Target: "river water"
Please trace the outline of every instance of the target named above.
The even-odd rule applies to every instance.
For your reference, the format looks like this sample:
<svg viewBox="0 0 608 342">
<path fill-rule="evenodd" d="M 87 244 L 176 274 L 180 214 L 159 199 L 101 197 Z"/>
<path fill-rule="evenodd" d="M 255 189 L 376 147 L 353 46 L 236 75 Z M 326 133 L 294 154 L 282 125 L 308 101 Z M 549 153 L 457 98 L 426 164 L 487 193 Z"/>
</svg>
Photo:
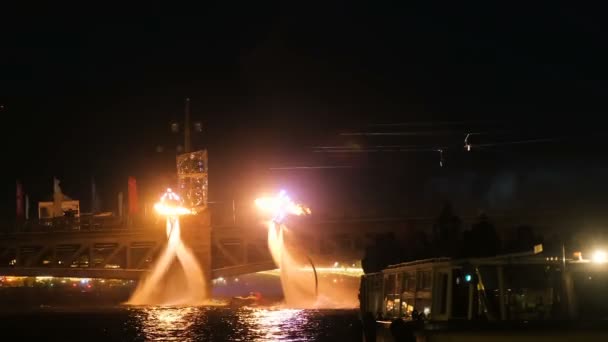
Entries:
<svg viewBox="0 0 608 342">
<path fill-rule="evenodd" d="M 263 308 L 195 307 L 138 307 L 118 306 L 92 309 L 49 307 L 0 313 L 0 334 L 5 337 L 12 336 L 11 340 L 24 341 L 216 341 L 361 341 L 361 332 L 356 310 L 301 310 L 276 307 Z"/>
</svg>

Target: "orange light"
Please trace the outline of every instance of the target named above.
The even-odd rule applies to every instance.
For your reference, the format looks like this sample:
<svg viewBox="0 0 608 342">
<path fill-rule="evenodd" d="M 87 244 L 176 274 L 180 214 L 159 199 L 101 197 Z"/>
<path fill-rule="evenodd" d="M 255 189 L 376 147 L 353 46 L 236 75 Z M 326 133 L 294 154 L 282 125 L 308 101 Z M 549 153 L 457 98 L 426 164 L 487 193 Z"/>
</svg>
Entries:
<svg viewBox="0 0 608 342">
<path fill-rule="evenodd" d="M 168 216 L 178 216 L 192 214 L 191 210 L 182 206 L 182 201 L 180 197 L 169 188 L 161 197 L 159 202 L 154 205 L 155 210 L 161 215 Z"/>
<path fill-rule="evenodd" d="M 273 197 L 264 197 L 256 199 L 255 202 L 256 206 L 263 212 L 273 217 L 273 221 L 280 222 L 288 215 L 292 215 L 299 216 L 311 213 L 310 209 L 302 205 L 294 203 L 287 194 L 285 190 L 281 190 L 277 196 Z"/>
<path fill-rule="evenodd" d="M 592 256 L 592 261 L 595 263 L 605 263 L 608 259 L 608 254 L 605 252 L 601 250 L 598 250 L 594 252 Z"/>
</svg>

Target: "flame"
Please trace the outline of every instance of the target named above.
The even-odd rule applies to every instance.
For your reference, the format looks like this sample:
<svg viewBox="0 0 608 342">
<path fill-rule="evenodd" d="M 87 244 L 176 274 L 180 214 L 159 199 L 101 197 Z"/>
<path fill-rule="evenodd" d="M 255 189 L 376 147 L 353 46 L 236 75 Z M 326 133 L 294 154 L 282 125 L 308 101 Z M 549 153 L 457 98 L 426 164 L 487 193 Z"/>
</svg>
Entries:
<svg viewBox="0 0 608 342">
<path fill-rule="evenodd" d="M 161 215 L 168 216 L 176 216 L 192 214 L 192 210 L 189 209 L 182 206 L 182 199 L 175 193 L 169 188 L 168 188 L 166 192 L 162 195 L 159 202 L 154 205 L 155 210 Z"/>
<path fill-rule="evenodd" d="M 256 199 L 255 202 L 256 206 L 263 212 L 272 216 L 272 220 L 281 224 L 287 215 L 292 215 L 299 216 L 309 214 L 311 213 L 310 209 L 300 204 L 294 203 L 287 194 L 285 190 L 281 190 L 276 197 L 264 197 Z"/>
</svg>

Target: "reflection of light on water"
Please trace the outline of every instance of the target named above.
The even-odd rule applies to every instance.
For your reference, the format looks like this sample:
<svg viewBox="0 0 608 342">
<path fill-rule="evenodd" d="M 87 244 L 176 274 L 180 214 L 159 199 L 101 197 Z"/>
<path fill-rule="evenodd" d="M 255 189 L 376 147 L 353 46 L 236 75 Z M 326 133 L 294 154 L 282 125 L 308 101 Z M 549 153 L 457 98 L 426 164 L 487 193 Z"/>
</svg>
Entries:
<svg viewBox="0 0 608 342">
<path fill-rule="evenodd" d="M 356 310 L 332 310 L 288 309 L 281 307 L 254 308 L 244 307 L 238 309 L 218 306 L 174 307 L 140 307 L 129 307 L 129 317 L 126 322 L 121 320 L 125 328 L 114 331 L 121 334 L 119 338 L 108 339 L 110 340 L 181 341 L 211 341 L 220 342 L 227 341 L 256 342 L 277 341 L 287 342 L 296 341 L 316 341 L 320 340 L 339 341 L 347 341 L 360 340 L 361 336 L 355 322 L 358 322 Z M 107 323 L 103 321 L 98 321 L 105 327 Z"/>
<path fill-rule="evenodd" d="M 145 340 L 151 340 L 164 341 L 168 340 L 183 341 L 193 341 L 194 333 L 192 327 L 195 321 L 193 318 L 197 313 L 196 307 L 153 307 L 142 310 L 140 317 L 140 321 Z"/>
<path fill-rule="evenodd" d="M 279 309 L 275 310 L 261 309 L 255 309 L 252 313 L 248 320 L 253 327 L 251 330 L 257 335 L 256 341 L 275 341 L 290 340 L 290 332 L 297 331 L 306 321 L 306 317 L 303 313 L 303 310 L 289 309 Z"/>
<path fill-rule="evenodd" d="M 236 341 L 295 341 L 310 340 L 303 336 L 307 334 L 306 327 L 310 325 L 308 314 L 305 310 L 288 309 L 252 309 L 246 308 L 238 311 L 200 307 L 144 307 L 132 310 L 136 314 L 140 329 L 140 337 L 148 341 L 191 341 L 206 340 L 221 341 L 225 340 Z M 208 315 L 214 316 L 213 321 L 208 319 Z"/>
</svg>

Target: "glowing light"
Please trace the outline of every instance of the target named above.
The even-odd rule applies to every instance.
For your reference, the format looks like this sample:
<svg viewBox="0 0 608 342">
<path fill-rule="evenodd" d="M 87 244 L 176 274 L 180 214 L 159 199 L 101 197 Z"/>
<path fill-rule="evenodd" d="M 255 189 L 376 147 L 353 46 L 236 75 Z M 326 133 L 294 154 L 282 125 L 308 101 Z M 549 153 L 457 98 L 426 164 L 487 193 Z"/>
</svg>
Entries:
<svg viewBox="0 0 608 342">
<path fill-rule="evenodd" d="M 608 256 L 605 251 L 600 250 L 598 250 L 594 252 L 592 256 L 592 261 L 596 263 L 604 263 L 608 260 Z"/>
<path fill-rule="evenodd" d="M 262 211 L 272 216 L 272 220 L 278 223 L 282 223 L 286 216 L 289 215 L 302 216 L 300 215 L 310 214 L 310 209 L 299 204 L 294 203 L 287 194 L 285 190 L 281 190 L 276 197 L 264 197 L 256 199 L 255 202 L 256 206 Z"/>
<path fill-rule="evenodd" d="M 176 216 L 192 214 L 192 212 L 190 209 L 183 207 L 181 198 L 169 188 L 161 197 L 159 202 L 154 205 L 155 211 L 161 215 L 168 216 Z"/>
<path fill-rule="evenodd" d="M 424 307 L 423 311 L 424 315 L 428 316 L 430 313 L 431 312 L 430 307 Z"/>
<path fill-rule="evenodd" d="M 471 274 L 466 274 L 465 276 L 465 280 L 466 282 L 470 282 L 472 279 L 472 278 Z"/>
</svg>

